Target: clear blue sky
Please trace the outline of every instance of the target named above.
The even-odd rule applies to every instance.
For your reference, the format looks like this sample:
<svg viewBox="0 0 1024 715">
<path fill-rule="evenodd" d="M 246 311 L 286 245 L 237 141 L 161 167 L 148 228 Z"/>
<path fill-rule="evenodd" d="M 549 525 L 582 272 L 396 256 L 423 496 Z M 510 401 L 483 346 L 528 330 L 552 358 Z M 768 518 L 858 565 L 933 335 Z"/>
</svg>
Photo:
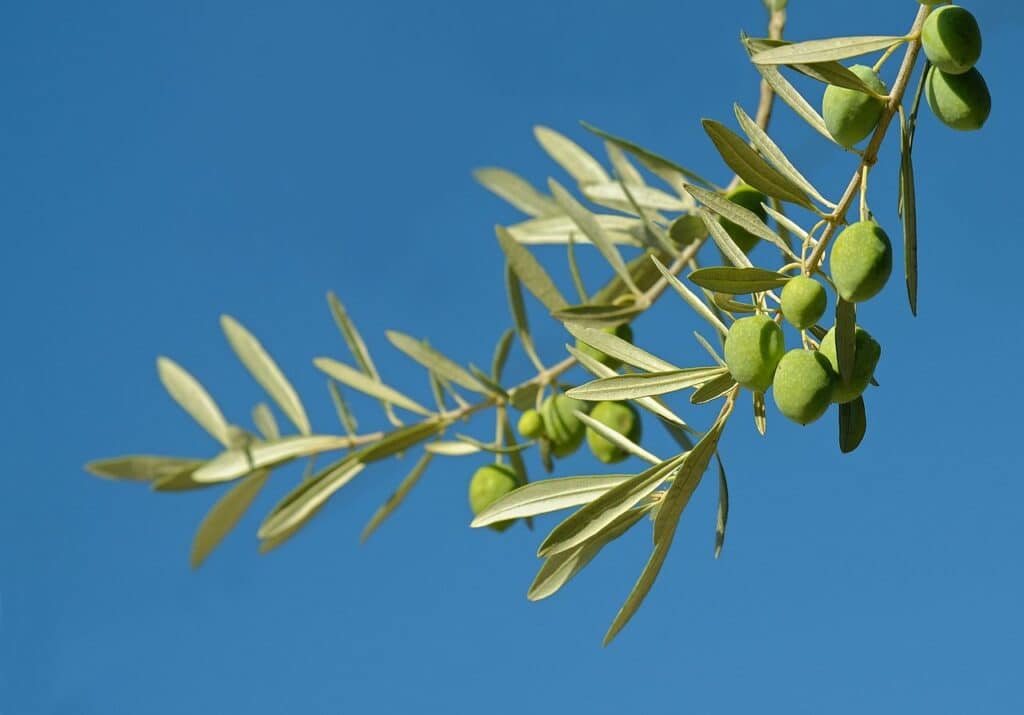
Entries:
<svg viewBox="0 0 1024 715">
<path fill-rule="evenodd" d="M 204 381 L 232 419 L 243 420 L 260 394 L 219 337 L 218 314 L 233 313 L 265 341 L 303 394 L 317 429 L 338 429 L 312 356 L 346 357 L 322 300 L 327 289 L 339 291 L 360 323 L 385 377 L 426 400 L 425 382 L 382 339 L 385 327 L 427 336 L 452 355 L 484 364 L 507 321 L 493 223 L 516 221 L 516 213 L 472 183 L 471 168 L 503 164 L 540 183 L 556 170 L 532 141 L 532 124 L 548 124 L 599 150 L 575 123 L 587 119 L 726 181 L 728 176 L 698 127 L 703 115 L 731 122 L 731 101 L 753 108 L 756 79 L 735 38 L 764 24 L 760 0 L 709 3 L 552 0 L 355 3 L 319 2 L 95 2 L 8 3 L 0 21 L 0 186 L 3 486 L 0 502 L 0 714 L 64 714 L 528 712 L 1020 713 L 1022 618 L 1021 338 L 1019 167 L 1021 9 L 997 0 L 971 2 L 985 30 L 984 69 L 996 101 L 984 133 L 957 135 L 923 114 L 917 161 L 921 216 L 921 317 L 911 320 L 899 278 L 860 317 L 885 346 L 866 444 L 850 458 L 837 453 L 832 419 L 802 430 L 770 413 L 769 440 L 757 438 L 745 408 L 729 427 L 723 453 L 732 484 L 732 520 L 723 559 L 712 560 L 715 491 L 709 479 L 688 509 L 663 576 L 638 616 L 610 649 L 600 649 L 601 636 L 645 560 L 650 538 L 638 528 L 548 603 L 526 602 L 541 531 L 470 532 L 465 490 L 475 459 L 439 461 L 396 516 L 364 547 L 358 531 L 409 466 L 391 463 L 368 470 L 287 548 L 258 557 L 254 528 L 296 476 L 282 473 L 219 552 L 197 573 L 187 567 L 190 536 L 216 494 L 161 495 L 88 477 L 80 466 L 89 459 L 136 451 L 209 455 L 214 446 L 162 392 L 153 358 L 168 353 Z M 903 32 L 917 7 L 911 0 L 861 0 L 854 15 L 840 0 L 792 0 L 790 37 Z M 834 195 L 855 166 L 780 108 L 774 132 L 799 166 Z M 701 360 L 690 334 L 698 320 L 668 295 L 663 306 L 635 326 L 642 344 L 675 361 Z M 895 163 L 891 145 L 872 181 L 874 207 L 895 237 Z M 551 362 L 560 354 L 560 329 L 537 318 L 537 333 Z M 358 402 L 367 429 L 381 422 L 372 403 Z M 651 449 L 668 454 L 668 441 L 650 424 Z M 595 466 L 584 457 L 563 464 L 563 475 Z"/>
</svg>

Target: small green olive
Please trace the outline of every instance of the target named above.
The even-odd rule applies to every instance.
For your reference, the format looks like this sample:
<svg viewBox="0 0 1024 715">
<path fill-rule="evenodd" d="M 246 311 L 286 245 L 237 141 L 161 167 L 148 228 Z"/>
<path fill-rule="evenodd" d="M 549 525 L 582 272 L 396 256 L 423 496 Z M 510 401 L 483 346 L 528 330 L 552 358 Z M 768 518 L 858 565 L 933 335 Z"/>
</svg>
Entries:
<svg viewBox="0 0 1024 715">
<path fill-rule="evenodd" d="M 578 350 L 594 358 L 608 367 L 615 369 L 621 365 L 621 361 L 608 355 L 601 351 L 577 339 L 576 346 Z M 624 323 L 617 326 L 608 326 L 602 329 L 603 332 L 617 337 L 628 342 L 632 343 L 634 335 L 631 327 L 628 323 Z"/>
<path fill-rule="evenodd" d="M 992 99 L 987 84 L 982 75 L 975 67 L 962 74 L 954 75 L 933 69 L 929 74 L 926 83 L 926 97 L 930 108 L 937 118 L 951 128 L 962 131 L 971 131 L 980 129 L 986 122 L 991 112 Z"/>
<path fill-rule="evenodd" d="M 764 194 L 749 186 L 741 184 L 726 194 L 726 198 L 732 202 L 752 212 L 763 221 L 767 221 L 767 214 L 762 204 L 768 201 Z M 758 243 L 758 237 L 733 222 L 722 219 L 721 224 L 726 231 L 737 245 L 744 253 L 748 253 Z"/>
<path fill-rule="evenodd" d="M 517 429 L 522 436 L 528 439 L 535 439 L 541 437 L 544 433 L 544 425 L 540 413 L 535 409 L 528 409 L 521 415 L 517 424 Z"/>
<path fill-rule="evenodd" d="M 605 401 L 597 403 L 590 414 L 592 418 L 616 431 L 634 442 L 639 442 L 641 435 L 642 425 L 640 417 L 635 407 L 626 402 Z M 626 459 L 628 453 L 588 427 L 586 437 L 588 445 L 594 455 L 602 462 L 608 464 L 616 463 Z"/>
<path fill-rule="evenodd" d="M 962 74 L 974 67 L 982 53 L 982 35 L 977 21 L 971 13 L 962 7 L 951 5 L 939 9 L 930 14 L 923 25 L 921 37 L 922 47 L 930 62 L 939 70 L 948 74 Z"/>
<path fill-rule="evenodd" d="M 821 343 L 819 351 L 828 361 L 837 375 L 836 388 L 833 397 L 833 401 L 840 404 L 852 401 L 861 395 L 870 383 L 881 355 L 881 346 L 869 333 L 858 326 L 855 331 L 855 348 L 853 369 L 849 380 L 844 382 L 839 376 L 839 366 L 834 328 L 828 331 Z"/>
<path fill-rule="evenodd" d="M 469 502 L 474 515 L 478 514 L 488 507 L 500 498 L 517 487 L 517 480 L 515 472 L 509 466 L 498 464 L 489 464 L 480 468 L 474 473 L 469 485 Z M 491 529 L 501 532 L 505 530 L 513 524 L 515 520 L 508 520 L 489 525 Z"/>
<path fill-rule="evenodd" d="M 709 234 L 705 223 L 700 217 L 694 214 L 683 214 L 674 219 L 669 227 L 669 235 L 679 248 L 684 247 L 692 243 L 698 239 L 704 238 Z"/>
<path fill-rule="evenodd" d="M 831 404 L 836 375 L 828 360 L 818 352 L 801 349 L 794 349 L 787 353 L 779 363 L 775 376 L 772 390 L 775 403 L 782 414 L 799 424 L 806 425 L 819 419 Z"/>
<path fill-rule="evenodd" d="M 783 330 L 772 320 L 765 315 L 756 315 L 736 320 L 729 329 L 724 346 L 725 360 L 730 373 L 737 383 L 753 391 L 764 392 L 771 386 L 775 370 L 785 351 Z"/>
<path fill-rule="evenodd" d="M 798 276 L 787 282 L 781 294 L 781 308 L 783 315 L 788 322 L 798 329 L 805 329 L 814 325 L 823 316 L 827 306 L 827 294 L 823 284 L 807 276 Z"/>
<path fill-rule="evenodd" d="M 863 92 L 833 85 L 829 85 L 824 93 L 822 113 L 828 131 L 839 144 L 847 148 L 852 147 L 870 135 L 877 125 L 884 111 L 885 104 L 883 100 Z M 884 94 L 888 91 L 879 76 L 869 67 L 862 65 L 853 65 L 849 69 L 871 89 L 880 94 Z"/>
<path fill-rule="evenodd" d="M 830 260 L 831 276 L 840 297 L 851 303 L 862 302 L 875 296 L 883 289 L 892 271 L 892 249 L 891 242 L 884 230 L 874 221 L 862 221 L 848 226 L 837 238 L 832 248 Z"/>
<path fill-rule="evenodd" d="M 575 452 L 582 443 L 585 433 L 585 424 L 573 413 L 577 410 L 587 412 L 587 403 L 560 394 L 548 397 L 541 406 L 541 415 L 544 425 L 544 431 L 551 445 L 551 451 L 557 457 L 565 457 Z"/>
</svg>

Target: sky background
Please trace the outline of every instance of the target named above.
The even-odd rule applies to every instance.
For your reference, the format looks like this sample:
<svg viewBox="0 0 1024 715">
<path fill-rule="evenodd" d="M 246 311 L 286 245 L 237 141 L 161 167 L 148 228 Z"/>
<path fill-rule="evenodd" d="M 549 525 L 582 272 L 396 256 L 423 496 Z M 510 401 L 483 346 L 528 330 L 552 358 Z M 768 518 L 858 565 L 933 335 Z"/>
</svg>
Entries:
<svg viewBox="0 0 1024 715">
<path fill-rule="evenodd" d="M 724 183 L 730 177 L 697 124 L 706 115 L 731 123 L 733 100 L 754 111 L 757 79 L 737 41 L 740 28 L 760 35 L 766 18 L 759 0 L 711 3 L 581 0 L 406 2 L 9 2 L 0 13 L 0 260 L 2 491 L 0 502 L 0 714 L 75 714 L 491 712 L 900 713 L 1021 713 L 1022 543 L 1020 263 L 1024 261 L 1018 187 L 1019 52 L 1024 13 L 1015 2 L 971 2 L 985 32 L 984 70 L 996 105 L 985 132 L 959 135 L 923 112 L 917 147 L 921 246 L 921 315 L 910 318 L 900 275 L 859 316 L 884 347 L 865 445 L 846 458 L 836 448 L 834 416 L 802 429 L 769 412 L 769 440 L 757 437 L 745 402 L 727 430 L 721 452 L 731 478 L 732 512 L 723 559 L 712 560 L 716 480 L 708 478 L 686 512 L 663 574 L 640 613 L 609 649 L 600 640 L 648 555 L 649 528 L 642 526 L 617 543 L 554 599 L 531 605 L 524 595 L 538 565 L 533 553 L 554 518 L 501 534 L 468 530 L 467 482 L 482 458 L 439 459 L 397 514 L 364 546 L 357 545 L 361 527 L 408 470 L 411 459 L 374 466 L 338 495 L 306 530 L 273 555 L 258 556 L 255 527 L 298 476 L 282 470 L 238 529 L 198 573 L 187 567 L 191 535 L 217 494 L 156 495 L 140 485 L 105 482 L 82 472 L 89 459 L 136 452 L 213 456 L 216 446 L 164 395 L 153 359 L 169 354 L 203 381 L 231 419 L 243 422 L 262 394 L 226 348 L 216 321 L 221 312 L 236 316 L 264 341 L 302 394 L 317 430 L 338 430 L 314 355 L 349 359 L 326 311 L 325 291 L 338 291 L 361 327 L 386 380 L 428 401 L 425 378 L 383 340 L 388 327 L 419 335 L 461 360 L 485 364 L 508 319 L 493 224 L 519 221 L 519 214 L 472 182 L 472 168 L 500 164 L 542 184 L 549 175 L 569 181 L 533 142 L 532 125 L 554 126 L 598 154 L 602 147 L 578 127 L 581 118 L 641 143 Z M 793 0 L 788 37 L 904 33 L 918 5 L 910 0 L 861 0 L 854 14 L 840 0 Z M 856 164 L 779 108 L 772 134 L 825 192 L 836 196 Z M 706 361 L 691 335 L 699 321 L 671 293 L 635 326 L 640 344 L 681 365 Z M 895 238 L 896 163 L 891 141 L 871 181 L 873 208 Z M 549 363 L 559 359 L 564 335 L 532 305 L 535 334 Z M 384 424 L 373 402 L 353 398 L 367 431 Z M 589 473 L 596 464 L 585 455 L 560 463 L 559 475 Z M 648 421 L 649 449 L 669 455 L 670 441 Z M 564 281 L 564 255 L 551 248 L 539 254 Z M 509 373 L 521 380 L 529 368 L 517 351 Z M 695 424 L 708 425 L 712 410 L 686 409 Z M 485 439 L 493 429 L 485 419 L 467 429 Z"/>
</svg>

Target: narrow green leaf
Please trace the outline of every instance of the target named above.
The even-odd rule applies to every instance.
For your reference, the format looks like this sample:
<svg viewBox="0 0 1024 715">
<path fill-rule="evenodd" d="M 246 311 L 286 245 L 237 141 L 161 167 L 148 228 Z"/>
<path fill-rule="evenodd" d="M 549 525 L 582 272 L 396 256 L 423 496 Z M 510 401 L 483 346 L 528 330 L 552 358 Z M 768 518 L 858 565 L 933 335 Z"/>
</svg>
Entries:
<svg viewBox="0 0 1024 715">
<path fill-rule="evenodd" d="M 909 304 L 913 315 L 917 316 L 918 276 L 917 215 L 916 202 L 916 192 L 912 153 L 912 133 L 901 113 L 901 158 L 899 206 L 902 220 L 904 243 L 905 275 Z"/>
<path fill-rule="evenodd" d="M 804 193 L 799 187 L 760 157 L 744 140 L 721 123 L 708 119 L 703 119 L 702 125 L 726 164 L 749 185 L 765 194 L 812 209 L 813 205 Z"/>
<path fill-rule="evenodd" d="M 161 356 L 157 361 L 157 367 L 159 378 L 169 394 L 195 421 L 221 444 L 227 446 L 229 442 L 228 424 L 216 403 L 200 383 L 187 371 L 171 359 Z"/>
<path fill-rule="evenodd" d="M 709 307 L 694 293 L 674 276 L 668 270 L 656 257 L 651 258 L 668 283 L 699 316 L 703 318 L 724 336 L 728 332 L 727 328 Z"/>
<path fill-rule="evenodd" d="M 216 483 L 201 482 L 197 482 L 194 477 L 195 472 L 197 468 L 189 468 L 165 475 L 152 481 L 151 486 L 154 492 L 181 492 L 198 490 L 215 486 Z"/>
<path fill-rule="evenodd" d="M 224 315 L 221 319 L 222 328 L 234 352 L 253 377 L 270 396 L 303 435 L 310 435 L 311 428 L 303 406 L 297 394 L 282 372 L 257 339 L 243 326 L 231 316 Z"/>
<path fill-rule="evenodd" d="M 609 141 L 605 141 L 605 146 L 606 152 L 614 170 L 615 174 L 622 182 L 636 186 L 645 186 L 646 183 L 642 174 L 629 160 L 624 152 L 620 147 Z"/>
<path fill-rule="evenodd" d="M 377 529 L 401 504 L 410 492 L 416 485 L 428 467 L 432 458 L 431 453 L 424 453 L 410 472 L 400 484 L 396 490 L 374 514 L 361 533 L 360 541 L 365 542 Z"/>
<path fill-rule="evenodd" d="M 538 356 L 531 336 L 525 307 L 523 299 L 520 280 L 508 262 L 505 269 L 507 296 L 519 341 L 528 357 L 539 371 L 543 366 Z"/>
<path fill-rule="evenodd" d="M 575 243 L 590 245 L 590 239 L 582 233 L 578 226 L 558 207 L 559 215 L 533 219 L 510 226 L 506 229 L 518 243 L 526 245 L 560 245 L 568 243 L 570 236 Z M 628 245 L 635 246 L 641 243 L 636 234 L 643 229 L 641 223 L 635 217 L 604 214 L 594 214 L 594 218 L 599 224 L 610 241 L 617 245 Z"/>
<path fill-rule="evenodd" d="M 703 220 L 714 242 L 726 259 L 738 267 L 745 268 L 752 267 L 752 263 L 743 251 L 739 248 L 725 229 L 714 215 L 702 207 L 696 214 Z"/>
<path fill-rule="evenodd" d="M 716 362 L 720 367 L 726 367 L 726 364 L 715 348 L 711 344 L 711 343 L 698 332 L 694 330 L 693 335 L 697 341 L 704 349 Z"/>
<path fill-rule="evenodd" d="M 723 396 L 735 387 L 736 383 L 727 370 L 726 372 L 702 385 L 691 395 L 690 402 L 696 405 L 705 404 Z"/>
<path fill-rule="evenodd" d="M 811 127 L 830 142 L 835 143 L 821 116 L 783 75 L 775 65 L 754 64 L 764 80 L 773 90 L 778 97 L 788 105 Z M 752 57 L 753 53 L 748 46 L 748 52 Z"/>
<path fill-rule="evenodd" d="M 433 412 L 396 390 L 380 382 L 349 366 L 330 358 L 320 357 L 313 360 L 317 368 L 332 378 L 350 387 L 368 395 L 423 416 L 430 416 Z"/>
<path fill-rule="evenodd" d="M 386 338 L 399 350 L 421 365 L 436 373 L 442 378 L 470 390 L 486 395 L 490 391 L 477 379 L 456 363 L 422 341 L 397 331 L 386 331 Z"/>
<path fill-rule="evenodd" d="M 865 405 L 862 395 L 852 401 L 839 405 L 839 440 L 840 448 L 843 453 L 853 452 L 861 443 L 866 433 L 867 423 Z"/>
<path fill-rule="evenodd" d="M 614 326 L 629 321 L 644 312 L 644 307 L 635 303 L 627 303 L 623 305 L 596 305 L 592 304 L 571 306 L 565 309 L 552 313 L 552 317 L 562 322 L 579 324 L 592 328 L 598 328 L 606 326 Z"/>
<path fill-rule="evenodd" d="M 625 452 L 633 455 L 653 465 L 660 464 L 663 460 L 645 449 L 631 439 L 605 424 L 593 418 L 585 412 L 576 410 L 575 414 L 591 431 Z"/>
<path fill-rule="evenodd" d="M 667 253 L 674 256 L 679 254 L 679 250 L 671 240 L 668 231 L 661 227 L 666 223 L 666 219 L 656 212 L 652 212 L 639 204 L 630 189 L 624 182 L 620 182 L 621 188 L 629 201 L 630 209 L 642 219 L 643 230 L 641 234 L 645 244 L 654 251 Z"/>
<path fill-rule="evenodd" d="M 700 287 L 713 291 L 735 295 L 742 295 L 770 290 L 782 287 L 790 280 L 790 276 L 772 271 L 756 268 L 718 267 L 711 267 L 695 270 L 689 276 L 689 280 Z"/>
<path fill-rule="evenodd" d="M 518 488 L 500 498 L 474 518 L 469 526 L 476 528 L 507 520 L 544 514 L 589 503 L 612 489 L 633 478 L 633 475 L 598 475 L 557 478 L 538 481 Z"/>
<path fill-rule="evenodd" d="M 355 436 L 358 428 L 358 423 L 351 411 L 336 381 L 330 378 L 327 380 L 328 388 L 337 416 L 347 436 L 351 437 Z"/>
<path fill-rule="evenodd" d="M 641 292 L 635 285 L 624 261 L 615 246 L 605 234 L 599 223 L 595 220 L 593 215 L 584 207 L 565 189 L 553 179 L 549 181 L 549 187 L 555 199 L 564 211 L 590 240 L 617 274 L 634 293 Z"/>
<path fill-rule="evenodd" d="M 96 476 L 109 479 L 130 481 L 149 482 L 186 471 L 194 470 L 203 464 L 204 460 L 154 455 L 126 455 L 117 457 L 92 461 L 85 465 L 85 470 Z"/>
<path fill-rule="evenodd" d="M 425 444 L 425 450 L 429 453 L 444 456 L 467 456 L 477 454 L 482 450 L 478 447 L 465 441 L 436 441 Z"/>
<path fill-rule="evenodd" d="M 478 450 L 494 454 L 499 454 L 508 455 L 521 452 L 531 446 L 528 442 L 521 445 L 506 446 L 497 442 L 486 443 L 464 434 L 455 434 L 457 440 L 468 445 L 472 446 Z"/>
<path fill-rule="evenodd" d="M 560 310 L 568 306 L 568 304 L 547 273 L 540 264 L 527 249 L 521 246 L 505 228 L 498 226 L 495 230 L 499 242 L 509 264 L 518 278 L 535 297 L 551 312 Z"/>
<path fill-rule="evenodd" d="M 559 210 L 553 201 L 539 192 L 525 180 L 513 173 L 501 168 L 488 167 L 474 171 L 473 176 L 483 186 L 518 209 L 529 215 L 539 217 L 557 214 Z"/>
<path fill-rule="evenodd" d="M 445 424 L 428 420 L 420 423 L 401 428 L 390 433 L 381 440 L 365 447 L 353 455 L 362 462 L 367 464 L 384 459 L 421 443 L 443 431 Z"/>
<path fill-rule="evenodd" d="M 700 367 L 661 372 L 620 375 L 599 379 L 571 389 L 565 394 L 575 399 L 590 401 L 625 400 L 662 395 L 706 384 L 729 372 L 724 367 Z"/>
<path fill-rule="evenodd" d="M 259 470 L 241 480 L 228 491 L 213 507 L 207 514 L 198 528 L 193 541 L 190 556 L 190 564 L 193 569 L 198 568 L 238 523 L 263 488 L 270 474 L 269 470 Z"/>
<path fill-rule="evenodd" d="M 633 185 L 628 187 L 628 194 L 632 194 L 632 202 L 621 182 L 610 182 L 598 184 L 586 184 L 581 187 L 582 193 L 591 201 L 597 204 L 621 210 L 630 210 L 634 202 L 641 208 L 657 211 L 682 212 L 689 206 L 679 198 L 654 187 L 642 185 Z"/>
<path fill-rule="evenodd" d="M 769 49 L 754 54 L 752 58 L 755 63 L 762 65 L 807 64 L 840 60 L 884 50 L 896 44 L 904 42 L 906 38 L 897 36 L 855 36 L 806 41 Z"/>
<path fill-rule="evenodd" d="M 763 392 L 753 392 L 753 410 L 756 429 L 762 436 L 766 434 L 766 411 L 765 396 Z"/>
<path fill-rule="evenodd" d="M 262 541 L 270 540 L 289 532 L 306 523 L 333 494 L 352 480 L 365 468 L 365 464 L 356 460 L 350 454 L 350 458 L 343 459 L 302 484 L 282 501 L 263 522 L 258 531 L 258 536 Z"/>
<path fill-rule="evenodd" d="M 726 473 L 720 456 L 716 453 L 716 459 L 718 464 L 719 482 L 719 492 L 716 519 L 714 558 L 719 559 L 724 543 L 728 519 L 729 507 L 729 493 Z"/>
<path fill-rule="evenodd" d="M 654 491 L 676 472 L 685 459 L 685 455 L 680 455 L 651 468 L 613 488 L 593 501 L 588 503 L 557 526 L 542 543 L 537 554 L 545 558 L 574 547 L 591 538 Z"/>
<path fill-rule="evenodd" d="M 848 381 L 852 375 L 855 357 L 856 341 L 855 337 L 856 321 L 856 308 L 854 304 L 838 298 L 836 308 L 836 347 L 840 378 L 844 381 Z"/>
<path fill-rule="evenodd" d="M 350 444 L 348 438 L 320 435 L 302 435 L 288 437 L 251 446 L 248 450 L 238 449 L 227 449 L 197 469 L 193 476 L 196 482 L 221 482 L 236 479 L 257 469 L 276 466 L 293 459 L 340 449 Z"/>
<path fill-rule="evenodd" d="M 515 329 L 507 329 L 502 335 L 496 345 L 492 360 L 491 375 L 493 381 L 500 383 L 515 335 Z"/>
<path fill-rule="evenodd" d="M 575 241 L 571 233 L 567 245 L 567 259 L 571 277 L 578 296 L 581 302 L 586 303 L 589 301 L 589 295 L 582 277 L 576 257 Z"/>
<path fill-rule="evenodd" d="M 567 323 L 565 326 L 569 333 L 583 342 L 614 358 L 633 366 L 649 372 L 656 372 L 677 371 L 679 368 L 614 335 L 582 325 Z"/>
<path fill-rule="evenodd" d="M 252 418 L 255 425 L 265 440 L 276 440 L 280 438 L 280 431 L 276 420 L 272 412 L 267 404 L 261 402 L 254 407 L 252 413 Z"/>
<path fill-rule="evenodd" d="M 799 259 L 778 235 L 763 222 L 757 215 L 745 208 L 727 199 L 723 195 L 708 191 L 692 185 L 687 185 L 686 189 L 696 199 L 720 216 L 738 225 L 753 234 L 777 246 L 791 259 L 795 261 Z"/>
<path fill-rule="evenodd" d="M 563 135 L 549 128 L 542 126 L 535 126 L 534 131 L 535 137 L 545 151 L 575 179 L 580 184 L 609 182 L 610 178 L 607 173 L 598 161 L 574 142 Z"/>
<path fill-rule="evenodd" d="M 792 69 L 811 78 L 824 83 L 865 93 L 877 95 L 877 93 L 846 67 L 837 61 L 827 61 L 807 64 L 786 64 Z M 743 41 L 753 53 L 784 46 L 792 45 L 792 42 L 767 38 L 747 38 Z"/>
<path fill-rule="evenodd" d="M 621 149 L 634 156 L 654 173 L 660 176 L 673 186 L 678 183 L 678 179 L 673 180 L 672 173 L 713 189 L 713 184 L 697 174 L 684 167 L 642 147 L 633 142 L 610 134 L 586 122 L 581 122 L 582 126 L 588 131 L 615 145 Z M 671 173 L 666 176 L 666 171 Z"/>
</svg>

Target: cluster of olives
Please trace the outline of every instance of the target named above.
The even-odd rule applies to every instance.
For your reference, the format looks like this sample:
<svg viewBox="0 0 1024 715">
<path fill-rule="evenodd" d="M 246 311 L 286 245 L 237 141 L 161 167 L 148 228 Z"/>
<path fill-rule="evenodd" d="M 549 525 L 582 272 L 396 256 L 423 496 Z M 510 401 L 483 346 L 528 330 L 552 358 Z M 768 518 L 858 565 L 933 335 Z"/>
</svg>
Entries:
<svg viewBox="0 0 1024 715">
<path fill-rule="evenodd" d="M 730 327 L 725 344 L 725 360 L 732 376 L 740 386 L 762 393 L 771 388 L 776 405 L 786 417 L 805 425 L 819 419 L 831 404 L 849 402 L 860 396 L 870 383 L 881 352 L 879 344 L 862 328 L 857 327 L 854 366 L 847 380 L 840 379 L 834 328 L 825 335 L 818 350 L 796 349 L 786 351 L 784 333 L 779 324 L 765 314 L 738 319 Z M 892 245 L 884 230 L 873 221 L 862 221 L 847 227 L 836 239 L 830 258 L 831 275 L 838 295 L 845 301 L 856 303 L 870 299 L 882 290 L 892 271 Z M 788 280 L 781 293 L 781 314 L 786 321 L 799 330 L 809 329 L 824 316 L 827 305 L 827 291 L 820 282 L 807 275 Z"/>
<path fill-rule="evenodd" d="M 981 54 L 982 42 L 979 26 L 973 15 L 960 6 L 948 5 L 930 13 L 922 29 L 921 41 L 923 49 L 933 68 L 926 79 L 926 98 L 931 109 L 938 119 L 951 128 L 964 131 L 981 129 L 991 112 L 991 98 L 986 82 L 975 66 Z M 888 91 L 883 81 L 871 67 L 855 65 L 848 68 L 880 97 L 855 90 L 831 85 L 823 93 L 822 115 L 829 132 L 840 145 L 850 148 L 867 138 L 875 129 L 884 112 L 885 102 L 882 98 Z M 937 5 L 941 2 L 921 0 L 922 4 Z"/>
</svg>

